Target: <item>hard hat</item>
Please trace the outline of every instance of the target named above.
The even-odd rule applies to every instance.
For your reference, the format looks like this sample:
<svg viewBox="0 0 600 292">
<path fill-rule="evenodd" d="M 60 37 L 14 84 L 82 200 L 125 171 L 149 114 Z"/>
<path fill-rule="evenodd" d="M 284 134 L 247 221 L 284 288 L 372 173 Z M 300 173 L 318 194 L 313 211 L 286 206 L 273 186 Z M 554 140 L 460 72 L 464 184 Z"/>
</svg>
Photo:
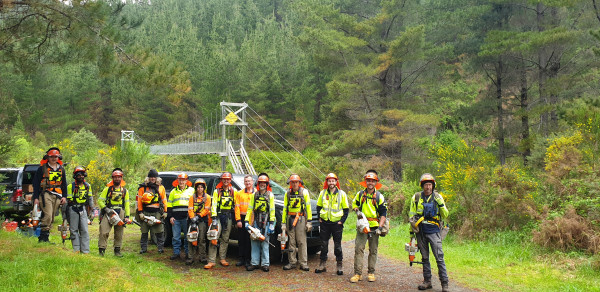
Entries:
<svg viewBox="0 0 600 292">
<path fill-rule="evenodd" d="M 87 174 L 86 169 L 81 166 L 78 166 L 74 169 L 73 174 L 73 179 L 74 177 L 74 180 L 77 175 L 77 173 L 81 172 L 85 178 L 86 176 L 87 178 Z"/>
<path fill-rule="evenodd" d="M 269 176 L 265 173 L 260 173 L 257 180 L 256 185 L 258 188 L 258 184 L 261 182 L 265 182 L 267 185 L 267 189 L 268 191 L 272 191 L 270 184 L 270 180 Z"/>
<path fill-rule="evenodd" d="M 436 185 L 435 178 L 430 173 L 426 173 L 422 175 L 420 179 L 420 185 L 422 189 L 424 185 L 427 182 L 431 182 L 433 185 L 433 189 L 435 189 Z"/>
<path fill-rule="evenodd" d="M 229 172 L 225 172 L 221 175 L 220 179 L 232 179 L 232 174 Z"/>
<path fill-rule="evenodd" d="M 326 177 L 326 178 L 323 185 L 323 189 L 327 189 L 328 187 L 327 181 L 330 179 L 335 179 L 337 181 L 336 184 L 337 188 L 339 189 L 340 187 L 339 180 L 336 174 L 334 173 L 329 173 Z"/>
<path fill-rule="evenodd" d="M 188 175 L 185 173 L 180 173 L 177 177 L 177 179 L 186 179 L 186 180 L 188 179 Z"/>
<path fill-rule="evenodd" d="M 118 168 L 115 168 L 113 171 L 111 176 L 113 177 L 118 176 L 123 177 L 123 173 L 122 169 Z"/>
<path fill-rule="evenodd" d="M 60 150 L 59 152 L 58 148 L 50 148 L 47 153 L 48 156 L 60 156 Z"/>
<path fill-rule="evenodd" d="M 366 180 L 369 179 L 375 180 L 377 182 L 375 186 L 375 189 L 379 189 L 383 186 L 379 181 L 378 175 L 376 171 L 371 169 L 372 170 L 368 170 L 366 174 L 364 176 L 364 181 L 360 182 L 360 185 L 366 188 L 367 187 Z"/>
<path fill-rule="evenodd" d="M 192 184 L 188 179 L 188 175 L 185 173 L 180 173 L 179 175 L 178 173 L 177 179 L 172 182 L 173 187 L 178 187 L 179 185 L 179 180 L 182 179 L 186 180 L 186 185 L 190 187 L 192 186 Z"/>
<path fill-rule="evenodd" d="M 198 184 L 203 184 L 204 186 L 204 188 L 206 191 L 207 185 L 204 179 L 200 178 L 198 178 L 194 183 L 194 188 L 196 188 Z"/>
<path fill-rule="evenodd" d="M 295 181 L 302 182 L 302 181 L 299 175 L 295 174 L 292 174 L 289 178 L 287 182 L 289 184 L 291 182 Z"/>
<path fill-rule="evenodd" d="M 141 200 L 143 204 L 150 204 L 153 198 L 154 198 L 154 194 L 147 192 L 145 192 L 142 196 Z"/>
</svg>

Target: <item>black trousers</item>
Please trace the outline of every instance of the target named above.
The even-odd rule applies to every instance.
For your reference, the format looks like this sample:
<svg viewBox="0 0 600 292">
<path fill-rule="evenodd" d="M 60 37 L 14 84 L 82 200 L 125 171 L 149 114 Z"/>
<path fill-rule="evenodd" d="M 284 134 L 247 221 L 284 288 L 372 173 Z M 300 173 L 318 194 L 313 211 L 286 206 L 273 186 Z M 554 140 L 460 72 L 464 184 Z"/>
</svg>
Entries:
<svg viewBox="0 0 600 292">
<path fill-rule="evenodd" d="M 238 253 L 239 259 L 245 263 L 250 263 L 251 257 L 251 249 L 250 234 L 243 228 L 239 228 L 237 229 L 238 235 Z M 241 217 L 242 224 L 246 223 L 245 222 L 245 215 L 240 215 Z"/>
<path fill-rule="evenodd" d="M 320 260 L 327 260 L 328 250 L 328 244 L 331 237 L 333 237 L 334 247 L 334 253 L 337 261 L 342 261 L 343 259 L 342 248 L 341 243 L 343 231 L 343 224 L 339 224 L 336 222 L 323 221 L 320 225 L 320 238 L 322 243 L 321 247 Z"/>
</svg>

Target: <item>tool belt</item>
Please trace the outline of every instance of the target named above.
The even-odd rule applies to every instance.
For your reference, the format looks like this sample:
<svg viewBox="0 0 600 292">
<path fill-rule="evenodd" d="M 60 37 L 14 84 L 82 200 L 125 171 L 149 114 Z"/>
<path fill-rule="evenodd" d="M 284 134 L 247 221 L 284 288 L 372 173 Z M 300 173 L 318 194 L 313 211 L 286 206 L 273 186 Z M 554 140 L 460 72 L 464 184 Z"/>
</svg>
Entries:
<svg viewBox="0 0 600 292">
<path fill-rule="evenodd" d="M 379 219 L 380 218 L 367 218 L 368 221 L 377 221 L 378 223 Z"/>
<path fill-rule="evenodd" d="M 302 212 L 289 212 L 288 215 L 290 216 L 294 216 L 296 215 L 300 216 L 304 216 L 304 213 Z"/>
</svg>

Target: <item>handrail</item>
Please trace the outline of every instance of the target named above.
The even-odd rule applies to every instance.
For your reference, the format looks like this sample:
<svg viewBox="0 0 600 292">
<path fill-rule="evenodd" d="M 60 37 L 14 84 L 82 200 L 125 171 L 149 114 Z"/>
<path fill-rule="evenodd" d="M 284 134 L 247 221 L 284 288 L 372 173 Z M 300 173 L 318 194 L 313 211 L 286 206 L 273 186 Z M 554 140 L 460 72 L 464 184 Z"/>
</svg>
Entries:
<svg viewBox="0 0 600 292">
<path fill-rule="evenodd" d="M 228 157 L 234 169 L 234 173 L 239 174 L 243 174 L 243 169 L 232 145 L 230 141 L 231 140 L 226 140 L 226 142 L 228 153 Z"/>
<path fill-rule="evenodd" d="M 239 151 L 242 162 L 243 162 L 248 173 L 249 174 L 253 175 L 257 175 L 257 174 L 244 147 L 242 146 L 241 146 Z"/>
</svg>

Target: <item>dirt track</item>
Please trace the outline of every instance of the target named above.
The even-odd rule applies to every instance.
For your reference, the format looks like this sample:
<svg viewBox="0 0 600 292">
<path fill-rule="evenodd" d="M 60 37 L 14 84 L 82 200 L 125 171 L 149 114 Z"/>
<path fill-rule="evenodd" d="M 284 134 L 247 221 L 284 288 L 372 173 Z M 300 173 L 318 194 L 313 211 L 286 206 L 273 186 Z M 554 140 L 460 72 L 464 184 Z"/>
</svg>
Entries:
<svg viewBox="0 0 600 292">
<path fill-rule="evenodd" d="M 234 244 L 230 245 L 228 261 L 232 265 L 229 267 L 221 267 L 219 264 L 209 272 L 216 276 L 232 280 L 247 281 L 252 276 L 267 276 L 273 280 L 270 289 L 276 290 L 299 291 L 418 291 L 417 285 L 422 282 L 422 267 L 419 265 L 411 267 L 406 263 L 384 257 L 379 254 L 376 270 L 377 281 L 369 283 L 366 279 L 367 272 L 366 261 L 367 252 L 365 252 L 364 270 L 363 275 L 365 279 L 355 284 L 348 282 L 353 273 L 354 251 L 354 241 L 343 242 L 344 260 L 344 275 L 340 276 L 336 275 L 335 264 L 333 253 L 333 242 L 330 243 L 329 259 L 326 272 L 321 274 L 315 274 L 314 270 L 319 264 L 319 254 L 309 255 L 309 266 L 311 270 L 307 272 L 298 269 L 293 271 L 284 271 L 280 262 L 271 263 L 270 272 L 266 273 L 260 270 L 249 272 L 243 267 L 234 267 L 237 260 L 237 248 Z M 171 251 L 167 249 L 164 258 L 165 262 L 169 262 L 175 269 L 185 273 L 189 271 L 190 267 L 185 265 L 183 260 L 173 262 L 168 259 Z M 450 291 L 474 291 L 467 288 L 461 287 L 450 278 Z M 441 291 L 441 285 L 435 274 L 433 281 L 433 289 L 427 291 Z M 193 268 L 200 268 L 199 264 L 195 263 Z M 404 253 L 404 250 L 398 252 Z"/>
</svg>

